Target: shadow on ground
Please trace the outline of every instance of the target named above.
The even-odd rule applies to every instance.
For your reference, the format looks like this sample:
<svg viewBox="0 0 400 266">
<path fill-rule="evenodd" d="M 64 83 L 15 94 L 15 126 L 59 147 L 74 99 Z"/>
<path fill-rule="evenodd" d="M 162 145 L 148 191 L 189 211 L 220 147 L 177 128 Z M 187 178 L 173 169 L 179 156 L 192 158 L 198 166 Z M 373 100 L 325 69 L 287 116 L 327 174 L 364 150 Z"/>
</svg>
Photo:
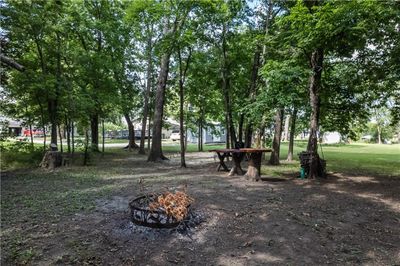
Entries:
<svg viewBox="0 0 400 266">
<path fill-rule="evenodd" d="M 189 169 L 178 168 L 178 158 L 164 164 L 147 163 L 144 157 L 127 155 L 90 168 L 75 167 L 39 177 L 41 172 L 9 173 L 2 181 L 2 213 L 4 218 L 2 233 L 2 261 L 3 265 L 23 263 L 53 264 L 174 265 L 311 265 L 332 264 L 339 265 L 352 264 L 391 265 L 400 263 L 400 179 L 377 177 L 332 175 L 326 180 L 301 180 L 288 176 L 284 178 L 265 176 L 261 182 L 249 181 L 240 176 L 228 177 L 222 172 L 215 172 L 216 164 L 210 154 L 198 153 L 189 155 Z M 181 234 L 175 231 L 151 232 L 134 227 L 129 219 L 128 202 L 143 193 L 181 188 L 188 186 L 188 192 L 195 200 L 194 209 L 204 214 L 206 221 L 194 228 L 190 234 Z M 18 197 L 28 197 L 33 205 L 65 207 L 71 189 L 79 195 L 71 202 L 81 202 L 77 205 L 93 204 L 93 208 L 82 211 L 73 208 L 68 212 L 49 211 L 51 219 L 33 211 L 41 208 L 26 206 L 26 201 L 19 201 Z M 3 208 L 3 203 L 19 210 Z M 34 196 L 41 194 L 49 195 L 43 198 Z M 25 219 L 16 219 L 26 213 Z M 61 193 L 65 198 L 56 198 Z M 45 186 L 47 180 L 52 186 Z"/>
</svg>

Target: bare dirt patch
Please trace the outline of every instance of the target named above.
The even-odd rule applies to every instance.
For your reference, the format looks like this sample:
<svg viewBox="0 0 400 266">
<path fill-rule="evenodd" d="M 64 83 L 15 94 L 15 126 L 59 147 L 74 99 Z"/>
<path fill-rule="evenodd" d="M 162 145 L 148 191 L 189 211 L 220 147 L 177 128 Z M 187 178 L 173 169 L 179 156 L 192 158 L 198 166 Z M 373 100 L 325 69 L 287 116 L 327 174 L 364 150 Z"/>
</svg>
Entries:
<svg viewBox="0 0 400 266">
<path fill-rule="evenodd" d="M 145 162 L 145 158 L 134 155 L 123 156 L 98 167 L 100 172 L 95 172 L 97 188 L 108 187 L 108 194 L 95 197 L 93 209 L 58 214 L 57 219 L 48 219 L 31 213 L 24 219 L 11 218 L 11 211 L 2 208 L 2 265 L 14 264 L 137 265 L 282 265 L 319 265 L 323 264 L 346 265 L 360 264 L 371 265 L 395 265 L 400 263 L 400 178 L 332 175 L 326 180 L 318 181 L 300 180 L 293 177 L 276 181 L 273 176 L 264 176 L 264 181 L 252 182 L 240 176 L 229 177 L 223 172 L 216 172 L 216 163 L 209 153 L 192 153 L 188 157 L 189 169 L 179 169 L 176 157 L 164 164 L 153 164 Z M 173 230 L 142 228 L 132 224 L 129 218 L 128 202 L 143 193 L 177 188 L 187 184 L 189 194 L 195 199 L 194 210 L 201 213 L 204 220 L 188 232 L 180 232 Z M 2 205 L 18 199 L 9 191 L 25 189 L 31 182 L 21 182 L 28 173 L 20 173 L 16 176 L 8 175 L 2 182 L 2 192 L 8 190 L 8 194 L 2 198 Z M 69 182 L 67 188 L 82 188 L 83 193 L 92 193 L 90 184 Z M 36 188 L 35 193 L 45 193 L 66 183 L 53 182 L 52 186 Z M 28 207 L 20 204 L 22 210 Z M 72 168 L 69 172 L 80 171 Z M 3 216 L 10 214 L 9 218 Z"/>
</svg>

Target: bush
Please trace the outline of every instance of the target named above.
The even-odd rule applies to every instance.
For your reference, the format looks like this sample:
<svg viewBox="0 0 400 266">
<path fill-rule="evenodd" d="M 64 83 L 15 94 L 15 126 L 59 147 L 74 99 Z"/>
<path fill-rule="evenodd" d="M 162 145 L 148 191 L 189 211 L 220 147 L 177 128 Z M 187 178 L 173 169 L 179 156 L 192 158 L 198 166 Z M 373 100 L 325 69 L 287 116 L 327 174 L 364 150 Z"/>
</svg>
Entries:
<svg viewBox="0 0 400 266">
<path fill-rule="evenodd" d="M 1 153 L 0 160 L 1 170 L 9 170 L 13 169 L 33 167 L 38 166 L 41 160 L 43 155 L 42 148 L 32 146 L 32 144 L 27 142 L 20 142 L 2 141 L 0 144 Z"/>
</svg>

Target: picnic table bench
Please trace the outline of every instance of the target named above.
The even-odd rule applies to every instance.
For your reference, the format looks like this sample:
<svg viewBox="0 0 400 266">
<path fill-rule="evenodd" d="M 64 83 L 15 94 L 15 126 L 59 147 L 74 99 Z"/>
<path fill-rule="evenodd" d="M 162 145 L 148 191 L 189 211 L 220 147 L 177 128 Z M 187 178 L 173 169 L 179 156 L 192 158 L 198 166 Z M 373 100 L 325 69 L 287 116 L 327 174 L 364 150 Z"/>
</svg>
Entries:
<svg viewBox="0 0 400 266">
<path fill-rule="evenodd" d="M 225 171 L 229 171 L 229 176 L 236 175 L 234 174 L 242 175 L 244 172 L 241 167 L 241 163 L 246 155 L 248 159 L 248 167 L 247 171 L 244 175 L 248 178 L 256 181 L 260 180 L 260 172 L 261 165 L 262 153 L 267 152 L 271 152 L 274 150 L 270 149 L 244 148 L 240 148 L 238 149 L 218 149 L 210 150 L 210 152 L 216 152 L 219 159 L 219 164 L 217 170 L 218 172 L 222 167 Z M 225 163 L 225 159 L 229 156 L 232 156 L 234 162 L 233 166 L 230 171 Z"/>
</svg>

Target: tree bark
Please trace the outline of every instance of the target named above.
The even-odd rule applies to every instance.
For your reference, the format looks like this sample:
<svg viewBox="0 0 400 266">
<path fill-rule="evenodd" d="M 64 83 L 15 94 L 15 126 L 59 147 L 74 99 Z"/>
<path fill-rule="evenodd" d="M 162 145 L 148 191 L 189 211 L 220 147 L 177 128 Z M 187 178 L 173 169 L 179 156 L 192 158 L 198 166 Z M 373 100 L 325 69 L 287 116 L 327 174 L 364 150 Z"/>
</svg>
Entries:
<svg viewBox="0 0 400 266">
<path fill-rule="evenodd" d="M 203 151 L 203 131 L 202 118 L 200 118 L 199 123 L 198 142 L 198 151 Z"/>
<path fill-rule="evenodd" d="M 185 143 L 184 148 L 185 146 L 185 153 L 187 150 L 188 136 L 188 128 L 186 125 L 185 130 L 185 136 L 184 134 L 185 138 Z"/>
<path fill-rule="evenodd" d="M 244 114 L 241 114 L 239 119 L 238 132 L 238 142 L 243 143 L 243 130 L 244 118 Z"/>
<path fill-rule="evenodd" d="M 89 136 L 88 129 L 85 129 L 85 137 L 84 154 L 84 159 L 83 164 L 85 167 L 88 163 L 89 159 Z"/>
<path fill-rule="evenodd" d="M 29 124 L 30 135 L 32 150 L 34 148 L 33 135 L 32 128 L 32 124 Z"/>
<path fill-rule="evenodd" d="M 71 121 L 71 133 L 72 149 L 72 154 L 74 154 L 75 150 L 75 132 L 74 134 L 75 128 L 74 123 L 75 122 Z"/>
<path fill-rule="evenodd" d="M 246 124 L 245 137 L 245 148 L 250 148 L 252 144 L 252 134 L 253 134 L 251 122 L 249 121 L 247 125 Z"/>
<path fill-rule="evenodd" d="M 294 141 L 296 125 L 297 113 L 297 109 L 298 108 L 294 107 L 291 117 L 290 131 L 289 146 L 288 152 L 287 161 L 292 161 L 293 159 L 293 153 Z"/>
<path fill-rule="evenodd" d="M 140 145 L 138 153 L 141 154 L 145 154 L 145 150 L 144 148 L 145 144 L 146 126 L 147 121 L 149 114 L 149 100 L 152 82 L 152 42 L 151 37 L 149 37 L 147 43 L 147 71 L 146 76 L 147 74 L 146 81 L 146 91 L 144 97 L 144 101 L 143 114 L 142 123 L 141 134 Z"/>
<path fill-rule="evenodd" d="M 43 129 L 44 138 L 43 141 L 43 150 L 44 148 L 43 152 L 47 151 L 46 150 L 47 141 L 46 132 L 47 134 L 46 130 L 46 126 L 44 124 Z"/>
<path fill-rule="evenodd" d="M 185 66 L 183 68 L 183 64 L 181 56 L 181 52 L 180 48 L 178 48 L 178 52 L 179 72 L 179 89 L 180 111 L 179 117 L 180 123 L 180 138 L 181 160 L 181 167 L 186 167 L 185 156 L 185 141 L 184 120 L 184 84 L 186 76 L 186 75 L 189 65 L 191 54 L 191 50 L 189 47 L 189 54 L 187 58 Z"/>
<path fill-rule="evenodd" d="M 222 48 L 223 61 L 222 59 L 222 90 L 224 95 L 225 103 L 226 121 L 227 127 L 227 131 L 229 131 L 229 133 L 230 139 L 227 140 L 231 142 L 231 147 L 234 147 L 237 140 L 236 134 L 233 122 L 232 113 L 232 109 L 229 90 L 230 85 L 229 70 L 227 54 L 227 49 L 226 36 L 225 38 L 226 32 L 226 26 L 224 23 L 223 27 Z M 227 148 L 229 148 L 228 146 L 227 144 Z"/>
<path fill-rule="evenodd" d="M 57 60 L 56 81 L 56 85 L 55 98 L 49 98 L 48 101 L 48 106 L 49 114 L 51 125 L 51 143 L 56 145 L 57 147 L 57 120 L 58 102 L 58 98 L 60 93 L 61 87 L 61 38 L 59 34 L 57 34 Z"/>
<path fill-rule="evenodd" d="M 139 147 L 135 142 L 135 138 L 134 127 L 132 122 L 128 113 L 125 113 L 124 116 L 128 126 L 129 136 L 129 142 L 127 147 L 124 148 L 127 148 L 129 152 L 130 151 L 133 149 L 139 148 Z"/>
<path fill-rule="evenodd" d="M 45 168 L 52 170 L 57 167 L 60 167 L 62 164 L 62 156 L 61 152 L 57 151 L 47 151 L 44 156 L 40 164 L 40 167 Z"/>
<path fill-rule="evenodd" d="M 105 147 L 105 129 L 104 120 L 103 118 L 101 124 L 102 122 L 102 154 L 104 157 Z"/>
<path fill-rule="evenodd" d="M 98 114 L 93 114 L 90 119 L 91 125 L 91 150 L 97 152 L 99 151 L 98 145 L 99 143 L 99 125 L 98 127 L 99 119 Z"/>
<path fill-rule="evenodd" d="M 262 156 L 262 152 L 254 152 L 249 154 L 250 159 L 249 157 L 248 167 L 247 171 L 245 175 L 246 178 L 251 180 L 254 181 L 259 181 L 261 178 L 261 166 Z"/>
<path fill-rule="evenodd" d="M 152 162 L 160 161 L 168 159 L 163 155 L 161 141 L 162 143 L 162 129 L 164 108 L 165 94 L 166 84 L 168 76 L 169 68 L 170 55 L 170 51 L 165 51 L 161 59 L 161 63 L 159 75 L 158 77 L 157 88 L 155 99 L 155 105 L 153 121 L 153 132 L 151 149 L 148 157 L 148 161 L 154 161 Z M 169 32 L 169 26 L 167 20 L 164 25 L 164 36 Z"/>
<path fill-rule="evenodd" d="M 230 147 L 230 135 L 229 124 L 227 116 L 227 114 L 225 114 L 225 119 L 226 135 L 226 139 L 225 137 L 226 145 L 226 149 L 229 149 Z"/>
<path fill-rule="evenodd" d="M 290 118 L 290 114 L 289 114 L 287 115 L 286 115 L 284 127 L 284 131 L 283 138 L 284 141 L 288 141 L 289 139 L 289 128 Z"/>
<path fill-rule="evenodd" d="M 148 136 L 147 149 L 150 150 L 151 140 L 152 136 L 151 138 L 151 117 L 149 114 L 149 118 L 148 131 Z"/>
<path fill-rule="evenodd" d="M 256 139 L 255 142 L 256 148 L 262 148 L 262 139 L 265 134 L 265 123 L 266 122 L 262 121 L 261 125 L 257 133 Z"/>
<path fill-rule="evenodd" d="M 61 127 L 62 126 L 58 125 L 58 131 L 60 142 L 60 150 L 62 154 L 63 152 L 63 147 L 62 136 Z"/>
<path fill-rule="evenodd" d="M 249 96 L 251 101 L 255 100 L 256 94 L 257 83 L 258 77 L 258 73 L 260 65 L 261 47 L 259 46 L 258 45 L 254 54 L 252 69 L 250 84 L 248 92 L 249 92 Z M 249 148 L 251 147 L 253 130 L 252 129 L 252 121 L 248 119 L 245 131 L 245 147 Z"/>
<path fill-rule="evenodd" d="M 377 128 L 378 136 L 378 144 L 382 144 L 381 135 L 381 128 L 378 124 Z"/>
<path fill-rule="evenodd" d="M 48 102 L 48 110 L 50 119 L 51 129 L 51 144 L 53 144 L 57 145 L 57 117 L 56 113 L 57 109 L 57 101 L 52 99 L 49 99 Z"/>
<path fill-rule="evenodd" d="M 67 137 L 66 135 L 67 141 L 67 148 L 69 155 L 71 152 L 71 122 L 66 116 L 66 129 Z"/>
<path fill-rule="evenodd" d="M 318 176 L 318 166 L 319 162 L 318 149 L 318 142 L 317 135 L 319 127 L 320 105 L 320 88 L 322 71 L 323 63 L 323 49 L 320 48 L 313 51 L 310 58 L 310 65 L 312 69 L 312 73 L 310 79 L 309 92 L 311 109 L 310 126 L 310 133 L 308 142 L 307 151 L 311 153 L 311 160 L 310 167 L 309 178 L 314 178 Z"/>
<path fill-rule="evenodd" d="M 43 133 L 43 153 L 45 153 L 46 149 L 46 128 L 44 118 L 44 108 L 42 104 L 39 99 L 39 98 L 37 94 L 35 94 L 35 96 L 37 100 L 40 110 L 40 114 Z"/>
<path fill-rule="evenodd" d="M 245 153 L 232 153 L 233 165 L 229 173 L 229 176 L 239 175 L 243 175 L 244 173 L 244 172 L 241 167 L 241 161 L 243 160 L 244 154 Z"/>
<path fill-rule="evenodd" d="M 270 157 L 269 163 L 272 165 L 278 165 L 280 164 L 279 159 L 280 151 L 280 147 L 282 131 L 282 124 L 284 112 L 284 108 L 279 108 L 281 109 L 277 110 L 275 121 L 275 126 L 273 144 L 273 150 Z"/>
</svg>

